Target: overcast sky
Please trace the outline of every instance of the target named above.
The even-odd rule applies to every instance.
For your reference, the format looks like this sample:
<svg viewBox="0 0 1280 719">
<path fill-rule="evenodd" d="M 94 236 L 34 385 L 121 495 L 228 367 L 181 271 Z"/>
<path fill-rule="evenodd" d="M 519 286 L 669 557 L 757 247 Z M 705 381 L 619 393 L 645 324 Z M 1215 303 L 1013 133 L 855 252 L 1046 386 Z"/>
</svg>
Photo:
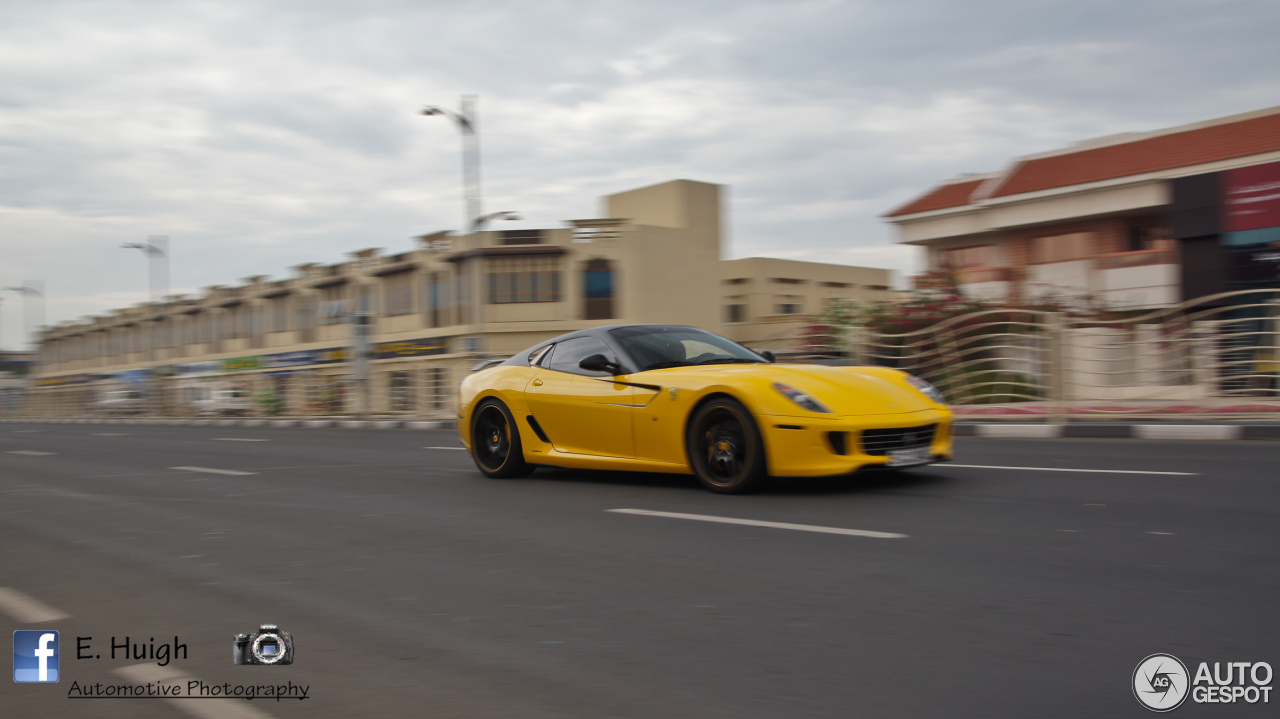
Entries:
<svg viewBox="0 0 1280 719">
<path fill-rule="evenodd" d="M 526 219 L 502 227 L 560 227 L 563 220 L 597 217 L 599 196 L 680 177 L 729 185 L 726 257 L 767 256 L 916 270 L 915 250 L 892 245 L 893 232 L 878 216 L 949 176 L 999 169 L 1012 157 L 1119 132 L 1149 130 L 1280 105 L 1280 5 L 1274 0 L 1177 0 L 769 2 L 710 0 L 647 2 L 213 1 L 209 2 L 5 0 L 0 12 L 0 287 L 44 279 L 49 324 L 147 300 L 146 263 L 139 252 L 118 247 L 156 234 L 172 237 L 171 291 L 188 292 L 258 274 L 285 277 L 302 261 L 337 262 L 358 248 L 412 249 L 414 235 L 461 226 L 460 139 L 450 121 L 415 114 L 428 103 L 456 108 L 460 94 L 478 94 L 486 210 L 518 210 Z M 18 347 L 22 317 L 18 293 L 2 292 L 0 344 Z"/>
</svg>

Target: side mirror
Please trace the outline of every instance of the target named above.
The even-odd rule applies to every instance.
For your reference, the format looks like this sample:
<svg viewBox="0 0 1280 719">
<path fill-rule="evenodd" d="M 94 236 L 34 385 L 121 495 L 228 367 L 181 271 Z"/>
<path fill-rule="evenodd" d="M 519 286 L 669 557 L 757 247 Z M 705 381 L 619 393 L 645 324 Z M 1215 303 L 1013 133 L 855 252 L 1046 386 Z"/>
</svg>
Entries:
<svg viewBox="0 0 1280 719">
<path fill-rule="evenodd" d="M 614 374 L 621 369 L 619 365 L 610 361 L 602 354 L 595 354 L 584 358 L 579 363 L 580 368 L 588 371 L 607 372 Z"/>
<path fill-rule="evenodd" d="M 763 350 L 760 354 L 764 359 L 771 363 L 777 362 L 775 356 L 771 351 L 767 350 Z"/>
</svg>

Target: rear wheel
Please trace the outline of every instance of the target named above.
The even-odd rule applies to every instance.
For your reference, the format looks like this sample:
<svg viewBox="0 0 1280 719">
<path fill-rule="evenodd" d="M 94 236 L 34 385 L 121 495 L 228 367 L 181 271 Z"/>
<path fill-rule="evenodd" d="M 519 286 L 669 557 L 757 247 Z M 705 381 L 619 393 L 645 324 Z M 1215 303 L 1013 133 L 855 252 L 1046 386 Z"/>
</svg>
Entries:
<svg viewBox="0 0 1280 719">
<path fill-rule="evenodd" d="M 688 426 L 686 441 L 692 468 L 703 486 L 717 493 L 745 493 L 761 489 L 768 480 L 763 443 L 757 426 L 750 414 L 742 404 L 730 398 L 721 398 L 709 401 L 698 408 Z"/>
<path fill-rule="evenodd" d="M 494 478 L 508 478 L 526 476 L 535 469 L 524 461 L 518 429 L 508 408 L 501 401 L 491 398 L 482 402 L 474 412 L 472 422 L 472 454 L 477 467 L 487 476 Z"/>
</svg>

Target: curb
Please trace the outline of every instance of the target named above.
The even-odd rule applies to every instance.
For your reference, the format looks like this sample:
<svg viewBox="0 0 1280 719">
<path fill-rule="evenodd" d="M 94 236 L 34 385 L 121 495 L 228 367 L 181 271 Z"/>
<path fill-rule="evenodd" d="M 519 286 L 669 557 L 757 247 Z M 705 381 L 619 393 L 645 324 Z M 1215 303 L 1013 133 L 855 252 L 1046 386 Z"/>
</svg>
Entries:
<svg viewBox="0 0 1280 719">
<path fill-rule="evenodd" d="M 1013 438 L 1055 439 L 1060 438 L 1169 440 L 1176 441 L 1201 440 L 1229 441 L 1234 440 L 1280 440 L 1280 425 L 1230 425 L 1078 423 L 1061 425 L 1039 424 L 1003 424 L 957 423 L 953 429 L 955 437 Z"/>
<path fill-rule="evenodd" d="M 454 420 L 417 421 L 403 420 L 287 419 L 181 419 L 141 418 L 129 419 L 107 418 L 0 418 L 0 423 L 39 424 L 110 424 L 188 426 L 291 427 L 320 428 L 437 430 L 457 428 Z"/>
</svg>

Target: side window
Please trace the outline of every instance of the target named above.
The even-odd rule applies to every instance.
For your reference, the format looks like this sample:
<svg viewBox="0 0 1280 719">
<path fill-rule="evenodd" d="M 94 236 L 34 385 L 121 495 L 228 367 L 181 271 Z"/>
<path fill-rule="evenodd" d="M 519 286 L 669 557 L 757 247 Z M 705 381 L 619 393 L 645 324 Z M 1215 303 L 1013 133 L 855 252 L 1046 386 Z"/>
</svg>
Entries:
<svg viewBox="0 0 1280 719">
<path fill-rule="evenodd" d="M 530 366 L 545 366 L 547 360 L 549 359 L 553 345 L 547 345 L 530 353 L 528 361 Z"/>
<path fill-rule="evenodd" d="M 557 345 L 548 367 L 553 370 L 587 376 L 608 376 L 607 372 L 593 372 L 581 369 L 578 365 L 582 359 L 595 354 L 602 354 L 611 361 L 616 362 L 616 356 L 604 343 L 593 337 L 579 337 L 562 342 Z"/>
</svg>

